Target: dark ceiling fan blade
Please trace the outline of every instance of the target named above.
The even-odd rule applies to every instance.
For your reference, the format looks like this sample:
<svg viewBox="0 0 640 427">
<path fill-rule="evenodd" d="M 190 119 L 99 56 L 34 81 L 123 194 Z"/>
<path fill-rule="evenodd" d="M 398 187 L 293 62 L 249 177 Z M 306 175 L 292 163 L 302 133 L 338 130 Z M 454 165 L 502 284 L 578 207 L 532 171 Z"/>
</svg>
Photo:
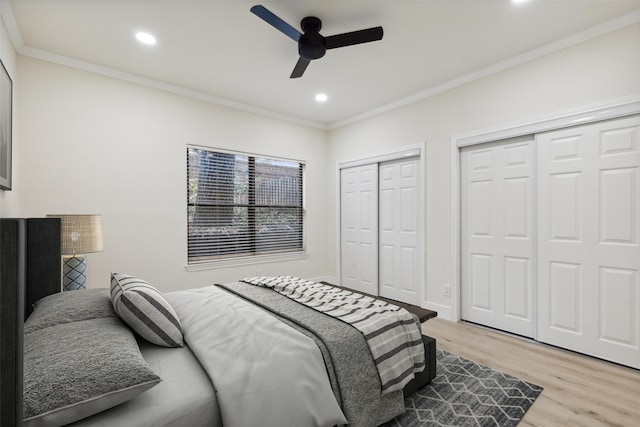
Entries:
<svg viewBox="0 0 640 427">
<path fill-rule="evenodd" d="M 251 8 L 250 11 L 292 39 L 297 42 L 300 38 L 302 34 L 296 29 L 277 16 L 261 5 L 256 5 Z"/>
<path fill-rule="evenodd" d="M 380 26 L 351 32 L 325 37 L 326 49 L 331 49 L 354 45 L 374 41 L 381 40 L 383 36 L 383 28 Z"/>
<path fill-rule="evenodd" d="M 310 62 L 310 61 L 311 60 L 300 57 L 295 66 L 290 77 L 291 78 L 298 78 L 302 76 Z"/>
</svg>

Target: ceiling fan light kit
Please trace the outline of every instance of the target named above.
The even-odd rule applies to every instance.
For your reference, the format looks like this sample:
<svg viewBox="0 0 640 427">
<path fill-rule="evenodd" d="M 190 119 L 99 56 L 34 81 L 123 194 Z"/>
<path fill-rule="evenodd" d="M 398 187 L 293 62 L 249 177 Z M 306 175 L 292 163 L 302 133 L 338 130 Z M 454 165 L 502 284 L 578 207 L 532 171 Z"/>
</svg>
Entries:
<svg viewBox="0 0 640 427">
<path fill-rule="evenodd" d="M 300 78 L 304 73 L 311 60 L 319 59 L 326 54 L 326 50 L 381 40 L 383 36 L 383 30 L 381 26 L 324 37 L 319 33 L 322 27 L 322 23 L 319 18 L 311 16 L 303 18 L 301 22 L 302 33 L 261 5 L 257 5 L 250 8 L 251 12 L 298 43 L 298 50 L 299 58 L 289 78 Z"/>
</svg>

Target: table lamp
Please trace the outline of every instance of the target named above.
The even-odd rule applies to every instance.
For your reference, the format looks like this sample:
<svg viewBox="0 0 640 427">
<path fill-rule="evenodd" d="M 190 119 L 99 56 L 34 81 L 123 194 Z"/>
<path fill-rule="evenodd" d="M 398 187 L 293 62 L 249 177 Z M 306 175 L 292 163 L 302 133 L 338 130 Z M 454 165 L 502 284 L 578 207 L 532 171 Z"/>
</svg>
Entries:
<svg viewBox="0 0 640 427">
<path fill-rule="evenodd" d="M 86 265 L 85 254 L 96 252 L 103 251 L 103 240 L 101 215 L 47 215 L 47 217 L 61 218 L 61 252 L 63 256 L 63 291 L 86 289 Z"/>
</svg>

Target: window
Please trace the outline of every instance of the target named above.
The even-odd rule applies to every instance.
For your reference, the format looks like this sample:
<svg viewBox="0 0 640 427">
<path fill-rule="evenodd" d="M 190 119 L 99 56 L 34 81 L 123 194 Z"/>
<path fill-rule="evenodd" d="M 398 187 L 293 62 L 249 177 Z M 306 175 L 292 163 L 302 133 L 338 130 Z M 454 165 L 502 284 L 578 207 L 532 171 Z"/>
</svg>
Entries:
<svg viewBox="0 0 640 427">
<path fill-rule="evenodd" d="M 192 263 L 234 257 L 241 257 L 304 251 L 303 220 L 303 174 L 304 164 L 296 161 L 214 151 L 201 148 L 187 147 L 188 190 L 187 206 L 188 218 L 188 263 Z"/>
</svg>

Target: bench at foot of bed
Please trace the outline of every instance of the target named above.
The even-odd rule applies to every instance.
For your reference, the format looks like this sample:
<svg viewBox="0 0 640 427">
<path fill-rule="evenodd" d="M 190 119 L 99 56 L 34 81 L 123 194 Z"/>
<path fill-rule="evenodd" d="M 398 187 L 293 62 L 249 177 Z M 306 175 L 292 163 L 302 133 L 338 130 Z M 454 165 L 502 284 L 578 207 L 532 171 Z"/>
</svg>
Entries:
<svg viewBox="0 0 640 427">
<path fill-rule="evenodd" d="M 426 365 L 424 371 L 417 374 L 415 378 L 406 385 L 403 390 L 404 396 L 408 397 L 418 390 L 430 383 L 436 374 L 436 340 L 433 338 L 422 334 L 422 336 L 425 351 Z"/>
</svg>

